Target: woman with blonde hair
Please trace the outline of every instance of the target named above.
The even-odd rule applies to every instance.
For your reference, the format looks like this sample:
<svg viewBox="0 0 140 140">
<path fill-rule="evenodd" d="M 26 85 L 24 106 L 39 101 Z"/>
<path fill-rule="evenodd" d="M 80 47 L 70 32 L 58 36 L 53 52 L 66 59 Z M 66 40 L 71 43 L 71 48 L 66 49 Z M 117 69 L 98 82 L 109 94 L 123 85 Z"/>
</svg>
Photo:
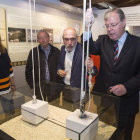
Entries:
<svg viewBox="0 0 140 140">
<path fill-rule="evenodd" d="M 12 64 L 6 49 L 2 44 L 1 41 L 1 36 L 0 39 L 0 95 L 8 93 L 12 90 L 13 91 L 17 90 L 16 89 L 14 81 L 14 76 L 12 66 Z"/>
</svg>

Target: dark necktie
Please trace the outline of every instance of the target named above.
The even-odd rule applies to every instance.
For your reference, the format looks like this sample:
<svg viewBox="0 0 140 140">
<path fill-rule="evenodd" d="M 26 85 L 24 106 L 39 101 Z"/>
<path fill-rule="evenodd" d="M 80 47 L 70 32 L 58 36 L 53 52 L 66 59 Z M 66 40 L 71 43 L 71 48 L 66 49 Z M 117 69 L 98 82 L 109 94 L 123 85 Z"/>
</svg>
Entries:
<svg viewBox="0 0 140 140">
<path fill-rule="evenodd" d="M 118 45 L 118 41 L 114 41 L 114 64 L 115 66 L 118 56 L 118 49 L 119 49 Z M 112 84 L 112 80 L 111 78 L 109 85 L 108 90 L 107 88 L 107 93 L 111 94 L 110 93 L 109 91 Z"/>
<path fill-rule="evenodd" d="M 116 61 L 118 57 L 118 41 L 114 41 L 114 66 L 116 63 Z"/>
</svg>

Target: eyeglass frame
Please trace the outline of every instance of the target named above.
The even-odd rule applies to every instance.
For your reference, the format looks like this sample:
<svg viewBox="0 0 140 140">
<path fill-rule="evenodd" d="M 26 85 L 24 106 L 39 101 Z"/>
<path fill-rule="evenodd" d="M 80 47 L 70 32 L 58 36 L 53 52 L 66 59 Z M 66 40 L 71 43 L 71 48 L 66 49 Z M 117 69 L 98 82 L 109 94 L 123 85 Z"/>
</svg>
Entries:
<svg viewBox="0 0 140 140">
<path fill-rule="evenodd" d="M 113 25 L 112 24 L 108 25 L 108 28 L 107 25 L 104 25 L 103 28 L 108 29 L 109 27 L 114 28 L 119 24 L 120 21 L 121 23 L 121 19 L 119 22 Z"/>
<path fill-rule="evenodd" d="M 64 41 L 67 42 L 70 40 L 72 42 L 76 40 L 76 38 L 63 38 Z"/>
</svg>

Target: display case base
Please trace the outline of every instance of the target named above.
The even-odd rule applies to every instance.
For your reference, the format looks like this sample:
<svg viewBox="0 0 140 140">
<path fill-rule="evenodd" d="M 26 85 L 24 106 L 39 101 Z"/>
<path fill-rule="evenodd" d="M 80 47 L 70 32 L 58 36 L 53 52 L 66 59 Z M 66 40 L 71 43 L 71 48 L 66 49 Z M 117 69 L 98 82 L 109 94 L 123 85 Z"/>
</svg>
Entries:
<svg viewBox="0 0 140 140">
<path fill-rule="evenodd" d="M 36 101 L 38 102 L 33 104 L 32 101 L 30 101 L 26 103 L 21 106 L 22 120 L 26 121 L 35 125 L 39 124 L 40 123 L 49 116 L 49 113 L 48 102 L 39 100 Z"/>
<path fill-rule="evenodd" d="M 97 133 L 98 129 L 98 124 L 99 118 L 98 120 L 98 115 L 93 113 L 87 112 L 85 112 L 85 118 L 80 118 L 80 110 L 78 109 L 74 111 L 66 120 L 66 137 L 67 137 L 74 140 L 93 140 L 93 139 Z"/>
<path fill-rule="evenodd" d="M 63 91 L 64 99 L 69 101 L 72 102 L 76 102 L 80 100 L 80 93 L 81 93 L 79 88 L 73 87 L 67 86 L 69 87 L 64 87 Z"/>
<path fill-rule="evenodd" d="M 12 92 L 2 95 L 1 96 L 1 103 L 4 111 L 8 113 L 14 113 L 15 110 L 22 107 L 21 106 L 21 105 L 26 102 L 25 101 L 24 95 L 23 95 L 20 93 L 16 91 L 15 90 L 14 95 Z"/>
</svg>

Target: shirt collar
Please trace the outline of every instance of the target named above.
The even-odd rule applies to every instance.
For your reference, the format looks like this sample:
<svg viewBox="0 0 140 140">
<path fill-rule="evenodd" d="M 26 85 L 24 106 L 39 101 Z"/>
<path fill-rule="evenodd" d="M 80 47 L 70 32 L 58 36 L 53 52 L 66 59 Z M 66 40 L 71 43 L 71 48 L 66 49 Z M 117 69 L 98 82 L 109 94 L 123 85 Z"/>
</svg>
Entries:
<svg viewBox="0 0 140 140">
<path fill-rule="evenodd" d="M 41 48 L 44 52 L 48 51 L 49 52 L 51 48 L 49 44 L 48 47 L 48 49 L 46 51 L 45 48 L 41 46 Z"/>
<path fill-rule="evenodd" d="M 118 41 L 124 44 L 125 41 L 128 34 L 126 31 L 125 31 L 123 35 L 122 36 Z"/>
</svg>

